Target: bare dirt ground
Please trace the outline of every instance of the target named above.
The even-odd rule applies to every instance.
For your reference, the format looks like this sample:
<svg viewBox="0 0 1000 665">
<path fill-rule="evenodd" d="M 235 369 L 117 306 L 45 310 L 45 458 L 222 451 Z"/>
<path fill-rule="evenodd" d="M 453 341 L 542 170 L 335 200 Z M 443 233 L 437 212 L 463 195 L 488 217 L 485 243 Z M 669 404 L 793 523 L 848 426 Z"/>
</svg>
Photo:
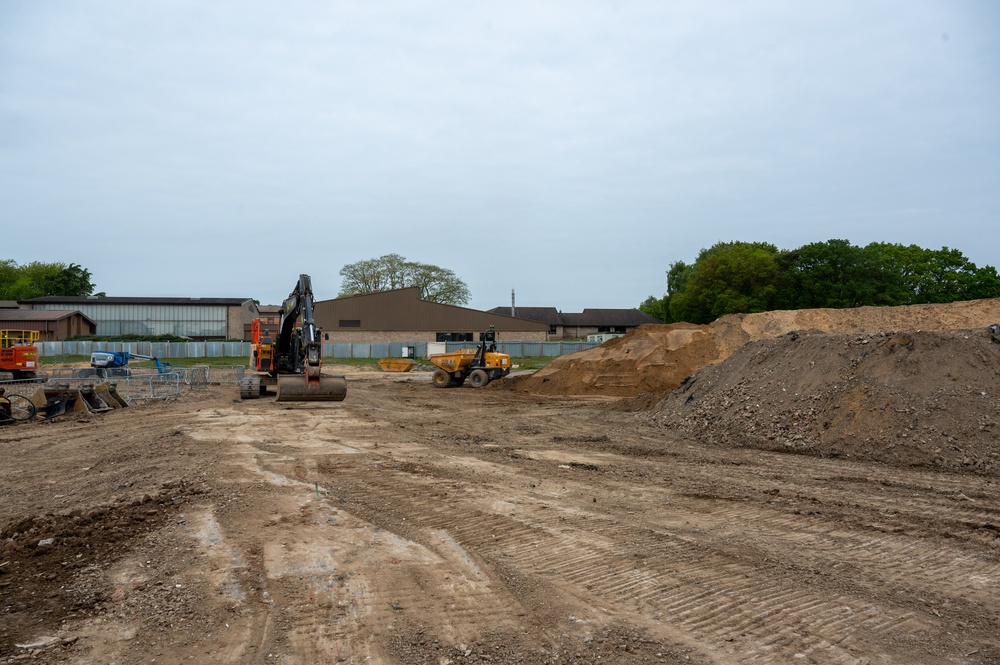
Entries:
<svg viewBox="0 0 1000 665">
<path fill-rule="evenodd" d="M 905 455 L 878 453 L 890 438 L 873 432 L 807 447 L 815 419 L 790 402 L 773 411 L 800 429 L 737 433 L 746 411 L 723 406 L 734 389 L 720 376 L 698 373 L 686 395 L 544 397 L 501 387 L 433 389 L 428 374 L 397 375 L 348 373 L 349 391 L 344 403 L 279 404 L 272 400 L 239 401 L 235 387 L 215 387 L 170 401 L 99 415 L 73 416 L 0 428 L 0 661 L 55 663 L 414 663 L 1000 663 L 1000 491 L 993 429 L 976 435 L 978 467 L 951 451 L 924 454 L 914 467 Z M 759 390 L 746 376 L 779 380 L 739 356 L 745 391 Z M 992 342 L 976 340 L 979 365 L 997 364 Z M 728 436 L 712 436 L 712 416 L 728 424 Z M 918 435 L 943 449 L 941 437 L 917 426 Z M 831 448 L 849 452 L 850 441 L 867 455 L 830 454 Z M 785 362 L 788 385 L 799 364 Z M 811 376 L 835 375 L 839 364 Z M 776 343 L 774 357 L 792 352 Z"/>
</svg>

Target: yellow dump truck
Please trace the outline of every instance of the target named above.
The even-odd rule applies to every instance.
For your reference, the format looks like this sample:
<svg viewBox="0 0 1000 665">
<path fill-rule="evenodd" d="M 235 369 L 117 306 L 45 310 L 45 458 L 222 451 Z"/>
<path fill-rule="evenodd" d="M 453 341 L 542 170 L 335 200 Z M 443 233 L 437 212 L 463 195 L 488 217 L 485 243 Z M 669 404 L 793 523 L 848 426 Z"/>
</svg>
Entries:
<svg viewBox="0 0 1000 665">
<path fill-rule="evenodd" d="M 496 352 L 497 334 L 492 328 L 480 334 L 480 346 L 475 349 L 463 349 L 449 353 L 431 355 L 428 360 L 437 367 L 433 374 L 433 384 L 440 388 L 461 386 L 467 378 L 471 386 L 475 388 L 483 387 L 493 380 L 508 375 L 511 368 L 510 355 Z"/>
</svg>

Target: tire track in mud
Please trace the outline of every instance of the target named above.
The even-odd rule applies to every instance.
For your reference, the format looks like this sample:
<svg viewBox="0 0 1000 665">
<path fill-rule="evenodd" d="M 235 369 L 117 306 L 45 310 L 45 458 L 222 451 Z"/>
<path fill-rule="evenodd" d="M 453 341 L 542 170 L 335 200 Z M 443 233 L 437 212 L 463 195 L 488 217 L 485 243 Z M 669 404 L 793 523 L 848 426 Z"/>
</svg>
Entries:
<svg viewBox="0 0 1000 665">
<path fill-rule="evenodd" d="M 293 651 L 297 662 L 320 663 L 350 661 L 394 662 L 384 650 L 400 630 L 420 633 L 420 617 L 431 617 L 438 622 L 434 629 L 445 643 L 460 645 L 479 636 L 485 625 L 502 634 L 520 635 L 527 630 L 515 617 L 524 613 L 502 585 L 497 585 L 449 533 L 431 532 L 419 543 L 379 527 L 379 520 L 366 521 L 330 499 L 327 483 L 296 481 L 302 470 L 318 478 L 320 469 L 330 466 L 329 458 L 342 459 L 343 453 L 311 457 L 293 457 L 290 448 L 271 445 L 269 450 L 244 446 L 246 455 L 253 454 L 260 475 L 273 485 L 272 511 L 277 511 L 267 524 L 241 524 L 262 534 L 262 572 L 259 582 L 270 597 L 264 605 L 282 608 L 281 624 L 280 637 L 266 636 L 263 643 L 276 652 Z M 394 463 L 375 461 L 376 468 L 392 469 Z M 299 507 L 284 505 L 296 495 Z"/>
<path fill-rule="evenodd" d="M 592 598 L 596 606 L 612 604 L 616 615 L 653 615 L 667 628 L 678 630 L 719 652 L 740 655 L 742 662 L 787 662 L 808 647 L 819 648 L 828 662 L 854 662 L 867 645 L 867 635 L 896 634 L 899 639 L 911 638 L 926 626 L 909 612 L 873 606 L 870 600 L 830 592 L 821 586 L 806 589 L 792 577 L 739 562 L 735 553 L 661 531 L 589 516 L 576 517 L 561 510 L 551 521 L 489 513 L 459 498 L 449 505 L 427 495 L 428 480 L 421 477 L 415 487 L 406 474 L 396 473 L 389 478 L 370 478 L 353 487 L 342 486 L 348 504 L 369 513 L 369 505 L 380 504 L 382 514 L 405 515 L 407 537 L 421 539 L 421 531 L 446 531 L 467 550 L 486 560 L 500 560 L 549 586 Z M 646 556 L 642 565 L 635 564 L 636 551 Z M 401 522 L 386 521 L 386 528 L 401 528 Z M 378 515 L 366 515 L 367 519 L 378 521 Z M 599 533 L 594 524 L 604 522 Z"/>
<path fill-rule="evenodd" d="M 425 418 L 425 434 L 407 420 L 406 433 L 394 441 L 391 430 L 376 439 L 397 451 L 396 457 L 369 449 L 338 468 L 298 457 L 297 462 L 319 475 L 348 512 L 414 542 L 443 557 L 450 550 L 477 565 L 493 582 L 509 584 L 502 597 L 517 599 L 529 613 L 539 611 L 523 588 L 508 583 L 505 571 L 515 571 L 560 604 L 607 622 L 610 615 L 677 642 L 696 643 L 726 662 L 857 662 L 872 653 L 884 662 L 941 662 L 925 635 L 941 635 L 943 624 L 905 596 L 920 593 L 934 603 L 943 598 L 968 605 L 955 590 L 955 580 L 975 585 L 972 601 L 990 596 L 997 573 L 996 557 L 985 557 L 969 569 L 962 543 L 925 543 L 921 534 L 954 523 L 991 519 L 991 511 L 952 497 L 963 488 L 974 496 L 989 495 L 989 483 L 915 474 L 917 501 L 907 502 L 909 488 L 863 465 L 772 454 L 763 462 L 728 463 L 720 452 L 700 447 L 693 455 L 717 457 L 700 463 L 660 457 L 626 457 L 608 461 L 609 474 L 578 481 L 571 470 L 557 470 L 561 459 L 586 459 L 613 451 L 618 442 L 588 434 L 589 423 L 559 423 L 571 411 L 552 406 L 520 434 L 505 426 L 484 436 L 456 435 Z M 439 631 L 474 632 L 504 616 L 508 627 L 534 623 L 532 615 L 521 619 L 501 605 L 494 613 L 455 606 Z M 396 604 L 420 608 L 431 588 L 416 569 L 389 576 Z M 632 515 L 625 499 L 635 488 L 619 476 L 639 470 L 670 484 L 663 487 L 641 482 L 644 510 Z M 808 506 L 811 496 L 849 518 L 792 514 L 797 506 Z M 586 505 L 595 490 L 617 497 L 611 511 Z M 383 606 L 372 617 L 388 624 L 403 614 Z M 528 478 L 540 478 L 558 490 L 527 491 Z M 781 503 L 771 504 L 762 487 L 778 487 Z M 815 574 L 832 571 L 848 559 L 851 573 Z M 884 531 L 871 525 L 875 518 L 887 522 Z M 650 513 L 649 505 L 668 506 Z M 515 459 L 525 449 L 533 454 Z"/>
</svg>

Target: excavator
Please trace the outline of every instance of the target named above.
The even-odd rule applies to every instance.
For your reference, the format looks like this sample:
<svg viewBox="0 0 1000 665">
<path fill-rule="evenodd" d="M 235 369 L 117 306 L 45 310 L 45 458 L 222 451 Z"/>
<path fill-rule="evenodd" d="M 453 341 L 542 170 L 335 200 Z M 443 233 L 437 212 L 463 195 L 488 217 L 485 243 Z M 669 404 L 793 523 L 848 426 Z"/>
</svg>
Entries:
<svg viewBox="0 0 1000 665">
<path fill-rule="evenodd" d="M 346 379 L 342 376 L 330 376 L 321 374 L 322 354 L 321 331 L 315 326 L 313 316 L 314 298 L 309 275 L 302 274 L 292 291 L 282 305 L 276 336 L 272 338 L 269 332 L 262 327 L 260 319 L 252 321 L 252 338 L 251 373 L 239 382 L 240 399 L 255 399 L 268 394 L 268 388 L 276 386 L 277 402 L 306 401 L 344 401 L 347 391 Z"/>
</svg>

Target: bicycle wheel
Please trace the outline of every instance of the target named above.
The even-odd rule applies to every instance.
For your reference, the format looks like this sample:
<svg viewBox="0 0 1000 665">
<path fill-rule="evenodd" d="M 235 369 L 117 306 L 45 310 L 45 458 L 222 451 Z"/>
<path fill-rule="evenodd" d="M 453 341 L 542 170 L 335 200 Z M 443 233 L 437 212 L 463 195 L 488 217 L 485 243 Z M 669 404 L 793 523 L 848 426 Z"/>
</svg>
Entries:
<svg viewBox="0 0 1000 665">
<path fill-rule="evenodd" d="M 9 410 L 9 417 L 14 420 L 21 421 L 31 420 L 36 414 L 36 408 L 32 402 L 26 397 L 19 395 L 8 395 L 3 398 L 8 402 L 5 409 Z"/>
</svg>

